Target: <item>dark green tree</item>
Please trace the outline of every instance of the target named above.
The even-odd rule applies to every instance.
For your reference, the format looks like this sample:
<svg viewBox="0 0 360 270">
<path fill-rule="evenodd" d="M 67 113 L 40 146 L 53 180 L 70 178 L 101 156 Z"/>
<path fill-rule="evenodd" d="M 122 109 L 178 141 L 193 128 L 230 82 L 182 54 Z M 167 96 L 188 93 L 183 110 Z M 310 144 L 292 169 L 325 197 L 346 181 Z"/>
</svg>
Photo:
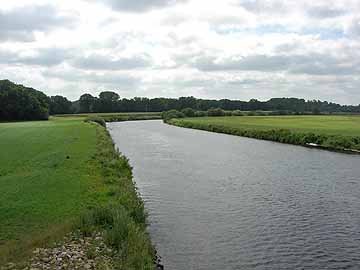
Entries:
<svg viewBox="0 0 360 270">
<path fill-rule="evenodd" d="M 195 112 L 196 112 L 194 109 L 190 108 L 186 108 L 180 111 L 187 117 L 193 117 L 195 116 Z"/>
<path fill-rule="evenodd" d="M 34 89 L 15 84 L 8 80 L 2 80 L 0 83 L 0 120 L 4 121 L 23 120 L 47 120 L 49 115 L 49 98 L 43 93 Z"/>
<path fill-rule="evenodd" d="M 95 103 L 95 107 L 97 112 L 115 112 L 120 110 L 120 107 L 118 102 L 120 97 L 119 96 L 117 93 L 109 91 L 104 91 L 99 94 L 99 98 L 97 99 Z"/>
<path fill-rule="evenodd" d="M 58 96 L 51 96 L 50 99 L 50 113 L 51 115 L 58 114 L 68 114 L 73 113 L 72 102 L 70 101 L 66 98 L 62 96 L 56 95 Z"/>
<path fill-rule="evenodd" d="M 94 103 L 95 101 L 95 97 L 94 97 L 90 94 L 84 94 L 80 97 L 79 102 L 79 112 L 82 113 L 88 113 L 93 112 Z"/>
</svg>

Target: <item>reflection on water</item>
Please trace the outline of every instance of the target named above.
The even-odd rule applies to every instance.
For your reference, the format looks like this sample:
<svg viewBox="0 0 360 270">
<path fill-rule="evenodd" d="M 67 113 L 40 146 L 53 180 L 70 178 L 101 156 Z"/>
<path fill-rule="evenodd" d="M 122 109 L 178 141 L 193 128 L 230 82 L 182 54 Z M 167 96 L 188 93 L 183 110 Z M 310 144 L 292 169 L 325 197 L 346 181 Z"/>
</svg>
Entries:
<svg viewBox="0 0 360 270">
<path fill-rule="evenodd" d="M 162 257 L 166 269 L 186 270 L 195 269 L 360 269 L 360 157 L 276 143 L 182 128 L 166 125 L 159 121 L 132 122 L 112 123 L 108 125 L 111 134 L 119 150 L 129 157 L 131 164 L 134 168 L 134 176 L 149 213 L 150 226 L 149 230 L 153 241 Z"/>
</svg>

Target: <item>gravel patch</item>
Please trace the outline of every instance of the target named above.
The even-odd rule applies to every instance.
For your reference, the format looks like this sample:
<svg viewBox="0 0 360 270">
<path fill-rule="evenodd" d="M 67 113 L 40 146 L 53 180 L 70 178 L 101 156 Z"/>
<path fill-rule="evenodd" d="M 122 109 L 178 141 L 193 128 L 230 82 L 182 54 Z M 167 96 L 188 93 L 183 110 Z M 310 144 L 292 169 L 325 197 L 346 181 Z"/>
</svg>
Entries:
<svg viewBox="0 0 360 270">
<path fill-rule="evenodd" d="M 0 268 L 2 270 L 51 270 L 82 269 L 86 270 L 93 269 L 110 270 L 115 268 L 113 263 L 116 252 L 105 244 L 104 237 L 102 233 L 96 233 L 90 237 L 85 237 L 79 232 L 68 234 L 60 243 L 55 243 L 52 247 L 46 248 L 37 248 L 33 251 L 33 255 L 28 262 L 20 266 L 14 263 L 9 263 L 5 266 Z"/>
</svg>

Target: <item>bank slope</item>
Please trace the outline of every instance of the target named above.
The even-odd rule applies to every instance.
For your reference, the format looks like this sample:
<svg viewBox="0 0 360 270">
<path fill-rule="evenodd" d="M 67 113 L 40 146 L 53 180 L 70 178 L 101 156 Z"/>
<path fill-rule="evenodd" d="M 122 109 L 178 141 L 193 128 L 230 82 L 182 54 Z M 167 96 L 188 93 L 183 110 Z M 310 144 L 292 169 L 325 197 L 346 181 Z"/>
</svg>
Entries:
<svg viewBox="0 0 360 270">
<path fill-rule="evenodd" d="M 356 116 L 351 117 L 333 116 L 307 116 L 306 118 L 294 116 L 279 116 L 273 117 L 268 116 L 264 117 L 212 117 L 176 119 L 165 120 L 169 124 L 181 127 L 197 129 L 240 136 L 291 144 L 313 147 L 335 151 L 340 151 L 348 153 L 360 153 L 360 117 Z"/>
</svg>

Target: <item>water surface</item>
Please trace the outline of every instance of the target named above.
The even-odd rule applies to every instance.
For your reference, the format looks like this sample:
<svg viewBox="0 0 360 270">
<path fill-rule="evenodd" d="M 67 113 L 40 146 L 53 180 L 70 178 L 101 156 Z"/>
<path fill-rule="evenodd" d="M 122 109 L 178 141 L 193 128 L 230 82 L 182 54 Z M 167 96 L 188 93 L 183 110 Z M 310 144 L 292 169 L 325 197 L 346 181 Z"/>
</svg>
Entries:
<svg viewBox="0 0 360 270">
<path fill-rule="evenodd" d="M 149 214 L 151 238 L 161 256 L 166 269 L 182 270 L 199 269 L 210 270 L 229 269 L 360 269 L 360 156 L 349 155 L 227 135 L 170 126 L 158 121 L 138 121 L 132 122 L 110 123 L 108 127 L 117 147 L 129 158 L 134 170 L 134 177 Z"/>
</svg>

